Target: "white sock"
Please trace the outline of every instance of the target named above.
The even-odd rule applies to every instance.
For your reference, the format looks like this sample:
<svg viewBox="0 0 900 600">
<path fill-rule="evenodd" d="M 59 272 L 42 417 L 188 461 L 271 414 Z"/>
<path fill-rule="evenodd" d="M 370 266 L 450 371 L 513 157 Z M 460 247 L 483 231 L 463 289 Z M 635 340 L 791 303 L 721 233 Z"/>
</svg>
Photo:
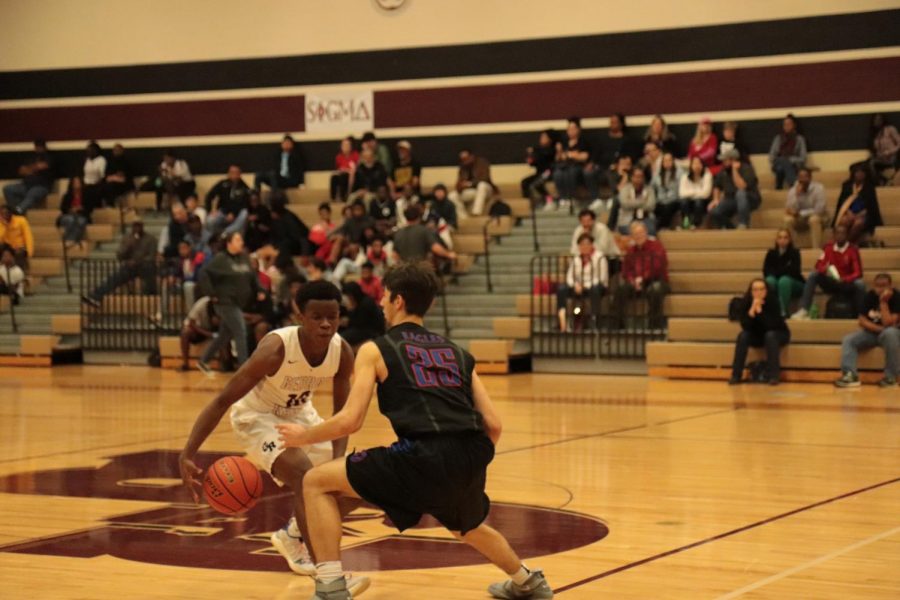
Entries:
<svg viewBox="0 0 900 600">
<path fill-rule="evenodd" d="M 289 520 L 287 531 L 290 536 L 296 538 L 301 538 L 302 540 L 302 535 L 300 531 L 295 518 L 291 518 L 290 522 Z"/>
<path fill-rule="evenodd" d="M 523 585 L 531 575 L 531 572 L 522 564 L 518 570 L 518 571 L 511 575 L 511 578 L 514 583 L 518 585 Z"/>
<path fill-rule="evenodd" d="M 330 562 L 324 562 L 316 564 L 316 578 L 323 583 L 328 583 L 344 577 L 344 574 L 341 561 L 332 561 Z"/>
</svg>

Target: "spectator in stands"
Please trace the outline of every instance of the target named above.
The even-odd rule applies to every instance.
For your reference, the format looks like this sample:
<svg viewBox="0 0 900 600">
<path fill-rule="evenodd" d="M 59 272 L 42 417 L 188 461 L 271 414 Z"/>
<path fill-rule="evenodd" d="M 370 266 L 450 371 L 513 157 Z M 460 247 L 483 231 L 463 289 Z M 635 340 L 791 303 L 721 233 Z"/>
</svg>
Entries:
<svg viewBox="0 0 900 600">
<path fill-rule="evenodd" d="M 287 207 L 287 198 L 281 193 L 272 194 L 270 214 L 271 221 L 270 242 L 274 249 L 279 253 L 288 256 L 306 256 L 311 253 L 309 241 L 310 231 L 304 222 Z"/>
<path fill-rule="evenodd" d="M 572 116 L 567 121 L 566 135 L 565 140 L 556 143 L 555 164 L 553 174 L 553 178 L 557 191 L 557 201 L 560 207 L 567 208 L 573 201 L 579 184 L 584 181 L 584 172 L 590 160 L 592 152 L 590 145 L 582 134 L 580 117 Z M 556 210 L 557 204 L 551 200 L 544 207 L 548 210 Z"/>
<path fill-rule="evenodd" d="M 733 121 L 728 121 L 723 124 L 722 137 L 719 142 L 718 151 L 718 156 L 722 156 L 727 152 L 731 150 L 737 150 L 742 157 L 747 155 L 745 148 L 738 138 L 738 123 Z M 714 176 L 721 170 L 721 165 L 717 164 L 711 170 Z"/>
<path fill-rule="evenodd" d="M 825 244 L 822 254 L 816 263 L 814 270 L 807 277 L 803 292 L 800 309 L 791 316 L 792 319 L 809 319 L 809 310 L 813 302 L 813 297 L 817 287 L 830 294 L 840 294 L 852 298 L 854 310 L 860 310 L 865 292 L 865 285 L 863 279 L 863 270 L 858 247 L 848 240 L 848 231 L 845 226 L 839 225 L 833 230 L 833 242 Z"/>
<path fill-rule="evenodd" d="M 373 265 L 373 273 L 379 278 L 383 276 L 391 260 L 391 255 L 386 246 L 383 238 L 377 237 L 371 241 L 366 251 L 366 261 Z"/>
<path fill-rule="evenodd" d="M 55 162 L 44 140 L 35 140 L 34 145 L 34 152 L 18 170 L 18 175 L 22 177 L 21 182 L 8 184 L 2 189 L 7 204 L 15 213 L 24 215 L 32 207 L 46 198 L 55 183 Z"/>
<path fill-rule="evenodd" d="M 677 167 L 673 154 L 666 152 L 662 155 L 660 168 L 657 174 L 653 177 L 651 185 L 656 199 L 655 217 L 659 228 L 668 228 L 674 230 L 676 226 L 676 217 L 681 209 L 680 193 L 680 183 L 684 173 Z"/>
<path fill-rule="evenodd" d="M 199 206 L 198 198 L 196 194 L 191 194 L 185 199 L 184 204 L 189 216 L 197 216 L 201 223 L 201 224 L 205 225 L 208 217 L 208 211 L 203 207 Z"/>
<path fill-rule="evenodd" d="M 183 322 L 180 337 L 182 361 L 181 371 L 190 371 L 190 346 L 200 344 L 213 337 L 218 326 L 218 319 L 213 309 L 214 305 L 206 295 L 193 303 Z"/>
<path fill-rule="evenodd" d="M 607 224 L 609 228 L 615 230 L 616 226 L 619 221 L 620 205 L 620 198 L 623 188 L 630 184 L 633 170 L 633 162 L 631 156 L 627 155 L 622 155 L 618 159 L 613 169 L 607 172 L 608 181 L 611 195 L 609 199 L 605 201 L 599 198 L 595 200 L 590 204 L 590 208 L 598 213 L 604 209 L 607 213 Z"/>
<path fill-rule="evenodd" d="M 116 256 L 120 264 L 116 271 L 101 284 L 87 295 L 82 296 L 82 301 L 92 307 L 100 309 L 102 299 L 108 294 L 125 284 L 136 278 L 140 278 L 142 283 L 142 294 L 151 296 L 157 292 L 155 259 L 157 254 L 157 241 L 155 237 L 145 232 L 143 221 L 134 221 L 131 226 L 131 234 L 122 237 Z"/>
<path fill-rule="evenodd" d="M 16 264 L 16 258 L 15 253 L 11 247 L 3 245 L 0 253 L 0 295 L 8 296 L 13 304 L 18 305 L 25 298 L 25 273 L 23 269 Z"/>
<path fill-rule="evenodd" d="M 713 177 L 710 171 L 699 157 L 696 156 L 690 159 L 688 171 L 682 175 L 679 186 L 679 196 L 681 200 L 681 210 L 683 217 L 683 229 L 695 229 L 703 224 L 712 198 Z"/>
<path fill-rule="evenodd" d="M 604 223 L 598 222 L 596 214 L 591 209 L 582 209 L 578 215 L 579 223 L 572 235 L 569 252 L 572 256 L 579 254 L 579 247 L 578 240 L 586 234 L 591 236 L 594 247 L 608 260 L 617 261 L 621 253 L 612 233 Z M 616 269 L 610 269 L 613 273 Z"/>
<path fill-rule="evenodd" d="M 837 203 L 837 209 L 831 225 L 833 229 L 840 224 L 848 229 L 848 239 L 853 243 L 860 243 L 867 236 L 871 236 L 877 227 L 883 225 L 875 187 L 868 178 L 866 170 L 863 166 L 855 165 L 851 173 L 851 178 L 844 182 Z"/>
<path fill-rule="evenodd" d="M 355 282 L 348 282 L 343 284 L 342 288 L 347 314 L 346 321 L 339 329 L 340 335 L 355 349 L 365 342 L 373 339 L 383 334 L 385 330 L 385 321 L 382 311 L 372 298 L 365 294 L 359 284 Z"/>
<path fill-rule="evenodd" d="M 281 286 L 283 291 L 276 299 L 274 306 L 274 310 L 276 322 L 279 326 L 300 325 L 299 310 L 295 302 L 296 295 L 307 281 L 303 275 L 297 274 L 291 274 L 284 278 Z"/>
<path fill-rule="evenodd" d="M 543 201 L 549 203 L 553 201 L 548 192 L 546 184 L 553 176 L 554 163 L 556 154 L 555 137 L 553 130 L 547 129 L 540 133 L 537 147 L 527 147 L 526 152 L 526 163 L 535 169 L 534 173 L 521 180 L 521 189 L 522 197 L 531 199 L 532 203 L 536 206 Z"/>
<path fill-rule="evenodd" d="M 215 233 L 229 233 L 236 231 L 243 233 L 246 225 L 250 189 L 241 177 L 241 170 L 239 166 L 231 164 L 226 177 L 215 184 L 208 192 L 205 199 L 205 206 L 209 214 L 205 226 Z"/>
<path fill-rule="evenodd" d="M 870 150 L 871 154 L 869 165 L 873 181 L 880 185 L 885 185 L 894 179 L 898 169 L 898 155 L 900 155 L 900 134 L 895 126 L 889 123 L 884 114 L 877 114 L 872 116 Z"/>
<path fill-rule="evenodd" d="M 804 282 L 802 271 L 801 255 L 798 249 L 794 246 L 790 229 L 780 229 L 777 234 L 774 247 L 768 250 L 764 261 L 763 270 L 765 281 L 773 291 L 777 291 L 781 309 L 782 316 L 788 316 L 790 303 L 793 298 L 800 297 L 804 288 Z"/>
<path fill-rule="evenodd" d="M 383 289 L 381 277 L 375 274 L 375 265 L 371 262 L 366 260 L 361 267 L 358 283 L 364 293 L 375 301 L 376 304 L 380 303 L 383 293 Z"/>
<path fill-rule="evenodd" d="M 446 187 L 440 183 L 432 189 L 431 199 L 428 204 L 428 210 L 438 215 L 445 221 L 452 231 L 456 231 L 458 225 L 456 207 L 453 202 L 449 201 Z"/>
<path fill-rule="evenodd" d="M 62 229 L 64 241 L 69 245 L 80 244 L 84 240 L 86 229 L 90 219 L 90 214 L 85 204 L 82 181 L 80 175 L 70 178 L 68 188 L 62 199 L 60 207 L 60 214 L 56 222 L 56 227 Z"/>
<path fill-rule="evenodd" d="M 762 278 L 752 280 L 742 302 L 740 312 L 741 316 L 740 321 L 742 331 L 737 336 L 730 385 L 741 383 L 749 347 L 765 347 L 767 356 L 765 377 L 768 385 L 777 385 L 780 380 L 780 351 L 790 340 L 790 333 L 777 301 L 770 296 L 767 284 Z"/>
<path fill-rule="evenodd" d="M 375 221 L 367 214 L 365 205 L 361 200 L 357 200 L 350 207 L 351 213 L 350 218 L 346 219 L 343 224 L 334 231 L 331 236 L 333 243 L 331 254 L 326 262 L 331 265 L 335 265 L 348 244 L 364 245 L 365 240 L 364 233 L 367 228 L 375 228 Z"/>
<path fill-rule="evenodd" d="M 212 371 L 206 363 L 223 348 L 227 348 L 233 338 L 237 352 L 237 368 L 246 361 L 248 353 L 245 326 L 242 310 L 256 301 L 263 301 L 266 297 L 244 251 L 243 238 L 239 232 L 232 232 L 224 236 L 225 249 L 217 254 L 202 270 L 202 278 L 215 303 L 214 310 L 220 321 L 219 333 L 204 352 L 197 367 L 207 375 Z"/>
<path fill-rule="evenodd" d="M 774 137 L 769 152 L 769 162 L 775 177 L 775 183 L 776 189 L 782 189 L 785 183 L 789 186 L 793 185 L 797 178 L 797 170 L 806 164 L 807 150 L 805 138 L 799 133 L 797 121 L 793 115 L 789 113 L 782 121 L 782 131 Z"/>
<path fill-rule="evenodd" d="M 359 152 L 354 149 L 354 140 L 351 135 L 341 141 L 339 153 L 335 156 L 335 172 L 331 175 L 330 182 L 330 197 L 332 201 L 345 201 L 353 184 L 353 180 L 356 168 L 359 163 Z"/>
<path fill-rule="evenodd" d="M 711 219 L 713 225 L 719 228 L 733 228 L 732 219 L 737 214 L 738 229 L 745 229 L 749 227 L 751 211 L 757 209 L 761 202 L 755 171 L 750 163 L 742 161 L 739 153 L 734 149 L 719 157 L 722 162 L 722 170 L 715 178 L 714 182 L 713 199 L 708 208 Z"/>
<path fill-rule="evenodd" d="M 397 207 L 396 202 L 389 192 L 387 186 L 379 186 L 369 205 L 369 215 L 374 223 L 375 228 L 379 233 L 386 234 L 394 229 L 397 224 Z"/>
<path fill-rule="evenodd" d="M 398 160 L 397 164 L 393 166 L 390 177 L 393 197 L 397 199 L 401 197 L 405 189 L 409 188 L 411 195 L 418 197 L 421 193 L 420 181 L 421 175 L 421 165 L 414 157 L 412 153 L 412 147 L 409 141 L 405 140 L 401 140 L 396 144 L 397 150 Z"/>
<path fill-rule="evenodd" d="M 195 191 L 196 185 L 187 162 L 182 159 L 178 159 L 172 150 L 166 150 L 163 155 L 163 159 L 158 169 L 158 174 L 155 178 L 151 178 L 142 185 L 141 189 L 148 189 L 156 192 L 157 198 L 157 210 L 161 211 L 164 205 L 170 205 L 174 199 L 182 201 Z"/>
<path fill-rule="evenodd" d="M 638 162 L 638 167 L 644 171 L 646 181 L 651 181 L 655 176 L 659 174 L 662 164 L 663 153 L 660 147 L 654 142 L 646 142 L 644 148 L 644 152 L 642 157 Z"/>
<path fill-rule="evenodd" d="M 463 149 L 459 154 L 459 164 L 458 177 L 454 191 L 449 194 L 449 199 L 455 205 L 458 216 L 469 216 L 466 207 L 466 203 L 472 202 L 471 214 L 477 216 L 482 214 L 486 203 L 492 194 L 494 190 L 491 178 L 490 163 L 485 157 L 477 156 L 468 149 Z"/>
<path fill-rule="evenodd" d="M 573 255 L 566 274 L 565 284 L 559 286 L 557 293 L 557 308 L 560 331 L 568 331 L 567 323 L 568 303 L 569 298 L 590 298 L 592 320 L 599 326 L 600 301 L 609 285 L 609 275 L 607 258 L 594 246 L 594 240 L 591 235 L 585 233 L 580 235 L 577 241 L 578 252 Z"/>
<path fill-rule="evenodd" d="M 369 202 L 374 196 L 378 188 L 382 186 L 388 187 L 388 173 L 384 166 L 376 160 L 376 156 L 372 150 L 367 148 L 362 151 L 360 164 L 357 166 L 351 193 L 348 198 L 348 202 L 354 202 L 358 200 L 365 202 Z"/>
<path fill-rule="evenodd" d="M 360 266 L 365 259 L 364 253 L 362 253 L 360 245 L 355 243 L 345 245 L 342 256 L 337 262 L 329 278 L 333 282 L 338 286 L 349 275 L 354 275 L 358 274 L 360 270 Z"/>
<path fill-rule="evenodd" d="M 885 356 L 884 376 L 877 384 L 882 388 L 892 388 L 897 387 L 900 374 L 900 312 L 900 292 L 892 286 L 892 277 L 887 273 L 879 273 L 874 279 L 874 289 L 866 293 L 857 319 L 862 330 L 845 336 L 842 342 L 841 370 L 843 375 L 834 382 L 835 386 L 844 388 L 861 386 L 857 369 L 858 351 L 878 346 L 884 350 Z"/>
<path fill-rule="evenodd" d="M 619 193 L 619 203 L 618 228 L 619 232 L 624 235 L 628 234 L 630 224 L 634 221 L 644 222 L 650 235 L 655 235 L 656 229 L 656 220 L 654 212 L 656 205 L 656 198 L 652 187 L 646 184 L 644 171 L 640 169 L 633 169 L 629 183 L 622 187 Z"/>
<path fill-rule="evenodd" d="M 29 259 L 34 253 L 34 241 L 30 225 L 25 216 L 13 214 L 9 206 L 1 206 L 0 211 L 0 245 L 7 245 L 14 252 L 16 263 L 27 273 Z"/>
<path fill-rule="evenodd" d="M 244 234 L 246 246 L 250 252 L 255 252 L 262 247 L 270 245 L 271 239 L 271 215 L 269 209 L 262 202 L 259 191 L 251 190 L 248 200 L 246 226 Z"/>
<path fill-rule="evenodd" d="M 327 280 L 328 278 L 328 268 L 325 262 L 317 258 L 312 258 L 305 267 L 307 280 L 310 282 L 314 281 Z"/>
<path fill-rule="evenodd" d="M 695 134 L 689 145 L 687 157 L 691 159 L 698 156 L 707 168 L 713 169 L 716 164 L 718 145 L 718 140 L 716 135 L 713 131 L 711 119 L 704 117 L 698 124 Z"/>
<path fill-rule="evenodd" d="M 625 115 L 621 113 L 614 113 L 609 118 L 609 127 L 606 135 L 601 137 L 601 142 L 597 148 L 592 161 L 598 168 L 594 171 L 596 178 L 601 185 L 606 178 L 607 171 L 614 167 L 622 156 L 629 156 L 633 162 L 637 161 L 641 155 L 643 146 L 639 140 L 632 137 L 629 133 Z"/>
<path fill-rule="evenodd" d="M 203 227 L 202 223 L 197 215 L 188 215 L 186 227 L 187 232 L 181 240 L 190 244 L 191 250 L 195 253 L 201 253 L 207 256 L 212 254 L 210 245 L 211 239 L 211 233 Z"/>
<path fill-rule="evenodd" d="M 105 171 L 105 179 L 103 187 L 103 204 L 115 207 L 117 199 L 129 193 L 134 191 L 133 168 L 125 156 L 125 150 L 122 144 L 116 143 L 113 147 L 112 154 L 108 160 Z"/>
<path fill-rule="evenodd" d="M 669 291 L 667 257 L 665 249 L 660 241 L 648 237 L 647 227 L 643 221 L 635 221 L 630 224 L 631 242 L 623 260 L 622 281 L 616 289 L 614 305 L 618 313 L 618 320 L 623 326 L 626 305 L 629 300 L 636 297 L 642 297 L 647 300 L 648 308 L 649 324 L 651 328 L 660 329 L 665 327 L 663 308 L 664 299 Z"/>
<path fill-rule="evenodd" d="M 674 155 L 678 154 L 677 140 L 674 134 L 670 131 L 666 122 L 662 115 L 656 114 L 652 119 L 650 124 L 644 135 L 644 143 L 653 142 L 663 153 L 667 152 Z"/>
<path fill-rule="evenodd" d="M 392 173 L 393 169 L 393 162 L 391 154 L 387 146 L 379 142 L 373 132 L 367 132 L 363 135 L 361 145 L 363 151 L 370 150 L 374 155 L 376 159 L 384 168 L 386 173 Z"/>
<path fill-rule="evenodd" d="M 166 282 L 168 287 L 180 290 L 189 284 L 191 292 L 185 295 L 189 297 L 191 305 L 193 301 L 193 288 L 196 283 L 200 268 L 205 261 L 206 255 L 202 252 L 195 252 L 188 240 L 181 240 L 177 245 L 177 255 L 166 261 Z"/>
<path fill-rule="evenodd" d="M 90 211 L 97 207 L 102 205 L 104 186 L 107 164 L 106 159 L 102 154 L 100 145 L 96 141 L 92 140 L 88 143 L 86 150 L 86 156 L 83 166 L 83 194 Z"/>
<path fill-rule="evenodd" d="M 333 242 L 330 239 L 337 226 L 332 220 L 332 211 L 329 203 L 323 202 L 318 206 L 319 222 L 314 225 L 308 235 L 309 242 L 316 257 L 322 259 L 328 258 L 331 254 L 331 247 Z"/>
<path fill-rule="evenodd" d="M 408 262 L 420 262 L 426 260 L 431 253 L 438 257 L 454 261 L 457 257 L 456 253 L 447 250 L 441 243 L 436 233 L 424 225 L 421 221 L 422 214 L 418 206 L 414 206 L 406 209 L 405 215 L 408 225 L 395 233 L 393 250 L 397 261 Z"/>
<path fill-rule="evenodd" d="M 160 233 L 158 244 L 158 254 L 167 259 L 177 256 L 177 249 L 178 245 L 185 237 L 188 233 L 188 215 L 184 206 L 180 203 L 173 203 L 170 209 L 170 217 L 166 225 Z"/>
<path fill-rule="evenodd" d="M 784 227 L 794 232 L 801 230 L 809 229 L 813 248 L 820 248 L 822 244 L 822 231 L 827 209 L 824 186 L 818 182 L 812 181 L 812 173 L 807 167 L 801 167 L 797 172 L 797 181 L 788 191 L 784 221 Z"/>
<path fill-rule="evenodd" d="M 262 295 L 252 300 L 250 305 L 243 312 L 243 316 L 245 327 L 245 333 L 248 355 L 253 353 L 261 340 L 272 330 L 272 324 L 276 319 L 271 295 L 268 290 L 262 289 Z"/>
<path fill-rule="evenodd" d="M 282 139 L 278 153 L 274 161 L 275 167 L 267 171 L 257 173 L 254 182 L 254 187 L 258 192 L 261 188 L 262 184 L 266 184 L 274 191 L 298 187 L 304 185 L 306 165 L 302 153 L 295 143 L 291 135 L 285 134 Z"/>
</svg>

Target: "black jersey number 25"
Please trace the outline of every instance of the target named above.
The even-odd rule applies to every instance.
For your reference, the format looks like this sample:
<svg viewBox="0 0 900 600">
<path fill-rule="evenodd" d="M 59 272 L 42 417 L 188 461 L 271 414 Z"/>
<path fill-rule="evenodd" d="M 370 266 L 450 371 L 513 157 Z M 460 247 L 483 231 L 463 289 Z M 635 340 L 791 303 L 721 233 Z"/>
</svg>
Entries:
<svg viewBox="0 0 900 600">
<path fill-rule="evenodd" d="M 453 350 L 449 348 L 435 348 L 427 349 L 407 344 L 406 348 L 408 358 L 412 361 L 411 366 L 418 387 L 435 387 L 439 384 L 446 387 L 457 387 L 461 385 L 460 371 Z"/>
</svg>

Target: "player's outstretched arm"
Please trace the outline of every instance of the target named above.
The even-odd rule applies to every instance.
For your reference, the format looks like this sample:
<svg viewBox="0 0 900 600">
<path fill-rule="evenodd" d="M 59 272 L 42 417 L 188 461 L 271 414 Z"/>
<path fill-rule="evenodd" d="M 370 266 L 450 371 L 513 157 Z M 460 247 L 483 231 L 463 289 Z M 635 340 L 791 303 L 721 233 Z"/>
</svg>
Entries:
<svg viewBox="0 0 900 600">
<path fill-rule="evenodd" d="M 488 393 L 483 383 L 474 371 L 472 385 L 475 407 L 482 415 L 486 429 L 486 433 L 496 447 L 502 431 L 502 424 Z"/>
<path fill-rule="evenodd" d="M 297 424 L 276 424 L 284 447 L 299 447 L 329 441 L 348 436 L 361 428 L 372 396 L 378 375 L 379 364 L 383 364 L 380 352 L 374 343 L 369 342 L 361 346 L 356 357 L 353 383 L 346 404 L 339 412 L 324 422 L 309 429 Z"/>
<path fill-rule="evenodd" d="M 351 388 L 351 378 L 353 374 L 354 366 L 354 354 L 352 349 L 346 341 L 342 341 L 342 347 L 340 364 L 338 370 L 333 379 L 333 415 L 337 414 L 345 407 Z M 333 450 L 333 458 L 338 458 L 345 455 L 348 443 L 348 437 L 345 436 L 332 442 Z"/>
<path fill-rule="evenodd" d="M 195 501 L 199 501 L 198 490 L 200 486 L 199 476 L 203 473 L 193 462 L 193 458 L 203 443 L 216 427 L 227 410 L 252 389 L 266 376 L 277 372 L 284 356 L 284 347 L 280 338 L 274 334 L 264 338 L 252 355 L 239 369 L 225 387 L 210 403 L 206 405 L 197 418 L 184 448 L 179 457 L 179 461 L 182 479 L 193 495 Z"/>
</svg>

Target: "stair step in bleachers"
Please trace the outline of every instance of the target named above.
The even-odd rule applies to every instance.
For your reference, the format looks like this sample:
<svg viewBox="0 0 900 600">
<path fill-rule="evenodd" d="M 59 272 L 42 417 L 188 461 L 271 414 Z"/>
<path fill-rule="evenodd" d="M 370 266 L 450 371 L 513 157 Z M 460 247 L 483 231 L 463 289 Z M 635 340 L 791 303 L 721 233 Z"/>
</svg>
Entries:
<svg viewBox="0 0 900 600">
<path fill-rule="evenodd" d="M 652 342 L 647 344 L 647 362 L 649 367 L 730 367 L 734 351 L 734 343 L 674 342 Z M 803 369 L 826 370 L 833 374 L 839 370 L 841 349 L 839 344 L 819 344 L 791 343 L 782 350 L 781 359 L 783 368 L 792 369 Z M 859 369 L 880 370 L 884 368 L 884 354 L 881 348 L 874 348 L 859 354 Z M 766 359 L 764 349 L 751 348 L 747 361 L 762 360 Z"/>
<path fill-rule="evenodd" d="M 741 294 L 737 293 L 704 294 L 682 294 L 676 293 L 666 296 L 664 312 L 668 317 L 712 317 L 723 318 L 727 316 L 729 303 L 731 299 Z M 824 314 L 828 296 L 818 293 L 814 298 L 814 303 L 818 308 L 820 314 Z"/>
<path fill-rule="evenodd" d="M 60 314 L 52 316 L 51 325 L 52 333 L 58 335 L 76 335 L 81 333 L 81 319 L 79 314 Z"/>
<path fill-rule="evenodd" d="M 530 339 L 530 319 L 526 317 L 496 317 L 492 319 L 492 325 L 494 334 L 497 338 L 506 339 Z"/>
<path fill-rule="evenodd" d="M 741 294 L 745 292 L 750 280 L 755 274 L 746 272 L 722 271 L 724 272 L 674 272 L 670 274 L 670 283 L 672 292 L 681 294 L 696 293 L 700 294 L 721 293 Z M 867 286 L 871 286 L 877 271 L 873 269 L 864 269 L 864 279 Z M 895 281 L 900 281 L 900 270 L 887 270 Z"/>
<path fill-rule="evenodd" d="M 672 272 L 689 271 L 693 272 L 708 271 L 746 271 L 761 272 L 766 252 L 758 250 L 719 250 L 714 252 L 704 251 L 673 251 L 668 253 L 669 268 Z M 879 270 L 887 270 L 900 267 L 900 249 L 862 248 L 860 253 L 864 271 Z M 802 249 L 801 253 L 803 269 L 811 271 L 821 253 L 819 249 Z"/>
<path fill-rule="evenodd" d="M 733 342 L 741 329 L 739 322 L 731 322 L 724 318 L 678 318 L 670 317 L 668 324 L 669 329 L 668 338 L 670 342 Z M 820 319 L 818 320 L 793 320 L 788 323 L 791 333 L 791 343 L 829 344 L 840 343 L 844 336 L 859 330 L 858 321 L 851 319 Z"/>
</svg>

